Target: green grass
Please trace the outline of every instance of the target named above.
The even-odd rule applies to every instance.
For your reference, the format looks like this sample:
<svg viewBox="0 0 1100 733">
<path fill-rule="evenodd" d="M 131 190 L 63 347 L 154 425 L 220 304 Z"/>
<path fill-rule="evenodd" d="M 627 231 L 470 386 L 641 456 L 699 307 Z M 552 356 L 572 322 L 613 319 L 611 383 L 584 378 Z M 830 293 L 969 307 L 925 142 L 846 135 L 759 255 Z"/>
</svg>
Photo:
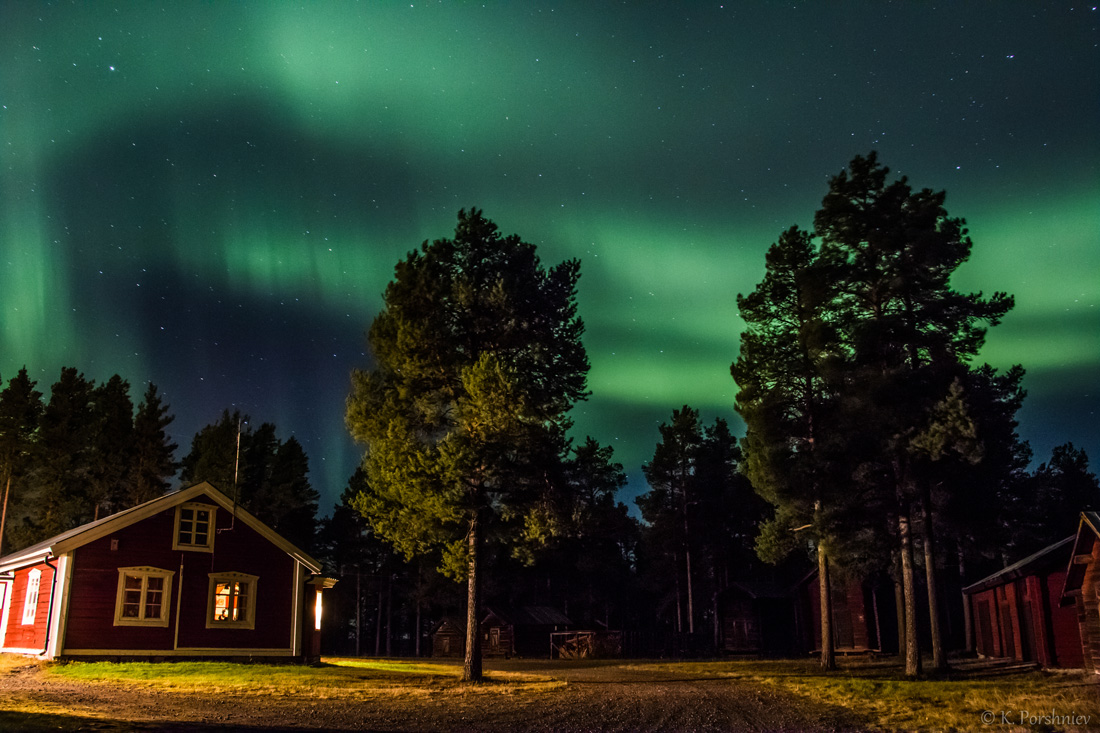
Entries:
<svg viewBox="0 0 1100 733">
<path fill-rule="evenodd" d="M 379 695 L 412 697 L 449 691 L 464 694 L 477 691 L 513 693 L 527 691 L 533 692 L 565 685 L 544 676 L 502 671 L 487 673 L 487 684 L 473 687 L 461 684 L 461 669 L 452 664 L 429 663 L 416 660 L 326 658 L 320 666 L 249 664 L 226 662 L 181 662 L 143 663 L 80 662 L 54 665 L 47 668 L 49 674 L 77 681 L 107 684 L 128 684 L 170 691 L 210 694 L 256 694 L 318 698 Z"/>
<path fill-rule="evenodd" d="M 429 696 L 462 704 L 469 696 L 506 695 L 517 702 L 534 699 L 566 687 L 570 669 L 581 669 L 589 682 L 621 680 L 625 678 L 721 679 L 753 681 L 802 698 L 812 705 L 843 707 L 880 730 L 970 730 L 1025 731 L 1100 729 L 1100 692 L 1095 675 L 1040 672 L 955 662 L 951 673 L 942 679 L 906 680 L 898 660 L 841 659 L 839 671 L 824 674 L 812 660 L 758 661 L 603 661 L 561 663 L 542 660 L 494 661 L 487 671 L 488 684 L 472 686 L 460 683 L 461 667 L 454 662 L 326 658 L 320 667 L 212 662 L 124 663 L 88 662 L 42 665 L 47 675 L 85 683 L 153 689 L 166 693 L 191 693 L 205 695 L 291 697 L 312 700 L 351 698 L 417 704 Z M 1045 720 L 1024 718 L 1029 715 L 1088 716 L 1088 722 L 1077 725 L 1048 725 Z M 65 710 L 40 708 L 29 699 L 17 707 L 25 713 L 61 713 Z"/>
<path fill-rule="evenodd" d="M 957 663 L 943 679 L 906 679 L 897 660 L 838 659 L 839 670 L 825 674 L 813 660 L 691 662 L 637 665 L 638 669 L 666 670 L 669 674 L 747 679 L 773 686 L 820 704 L 839 706 L 863 715 L 882 730 L 963 731 L 984 729 L 1041 731 L 1050 730 L 1100 729 L 1100 690 L 1096 676 L 1080 673 L 999 670 L 970 663 Z M 1079 725 L 1052 724 L 1031 717 L 1053 715 L 1087 718 L 1087 722 Z"/>
</svg>

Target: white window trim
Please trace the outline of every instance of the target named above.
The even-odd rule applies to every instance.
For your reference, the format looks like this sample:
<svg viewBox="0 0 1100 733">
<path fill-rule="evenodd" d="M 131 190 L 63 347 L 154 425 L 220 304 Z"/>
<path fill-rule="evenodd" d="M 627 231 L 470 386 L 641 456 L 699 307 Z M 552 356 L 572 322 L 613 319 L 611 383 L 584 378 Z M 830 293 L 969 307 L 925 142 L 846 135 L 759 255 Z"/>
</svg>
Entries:
<svg viewBox="0 0 1100 733">
<path fill-rule="evenodd" d="M 114 621 L 114 626 L 168 627 L 171 608 L 171 596 L 173 571 L 146 566 L 118 568 L 119 575 L 117 588 Z M 127 575 L 142 577 L 141 597 L 138 617 L 124 617 L 123 613 L 125 589 L 125 579 Z M 146 602 L 147 582 L 149 577 L 159 577 L 164 579 L 163 585 L 160 617 L 154 618 L 144 618 Z"/>
<path fill-rule="evenodd" d="M 208 598 L 208 605 L 206 617 L 206 628 L 255 629 L 255 615 L 258 581 L 258 576 L 237 572 L 209 573 Z M 223 620 L 219 621 L 214 619 L 216 585 L 221 582 L 244 582 L 248 584 L 248 592 L 246 596 L 246 603 L 243 609 L 243 617 L 237 620 Z"/>
<path fill-rule="evenodd" d="M 38 568 L 34 568 L 28 574 L 22 618 L 22 625 L 33 625 L 36 619 L 41 580 L 41 570 Z"/>
<path fill-rule="evenodd" d="M 216 506 L 197 502 L 187 502 L 176 507 L 175 518 L 173 528 L 173 550 L 185 550 L 207 552 L 213 552 L 216 532 Z M 200 509 L 209 511 L 210 515 L 207 537 L 207 542 L 204 544 L 180 543 L 180 530 L 181 516 L 184 509 Z"/>
</svg>

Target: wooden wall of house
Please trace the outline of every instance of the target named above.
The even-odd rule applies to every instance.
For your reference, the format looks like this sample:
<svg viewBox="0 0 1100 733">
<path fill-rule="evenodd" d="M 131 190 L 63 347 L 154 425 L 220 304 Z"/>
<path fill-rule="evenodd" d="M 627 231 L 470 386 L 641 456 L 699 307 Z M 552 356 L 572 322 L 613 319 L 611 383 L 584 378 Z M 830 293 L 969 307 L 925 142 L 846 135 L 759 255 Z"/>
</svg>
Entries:
<svg viewBox="0 0 1100 733">
<path fill-rule="evenodd" d="M 971 610 L 976 652 L 981 656 L 989 658 L 1011 658 L 1021 661 L 1034 661 L 1045 667 L 1080 668 L 1083 664 L 1077 610 L 1074 606 L 1062 607 L 1060 601 L 1066 574 L 1064 570 L 1045 570 L 1011 580 L 970 595 Z"/>
<path fill-rule="evenodd" d="M 1076 600 L 1078 620 L 1082 644 L 1083 666 L 1087 669 L 1100 673 L 1100 606 L 1098 591 L 1100 587 L 1100 540 L 1092 543 L 1091 557 L 1084 574 L 1081 591 Z"/>
<path fill-rule="evenodd" d="M 868 627 L 875 622 L 867 605 L 861 582 L 853 580 L 837 580 L 832 583 L 832 628 L 835 648 L 839 651 L 870 651 L 873 633 Z M 821 611 L 818 579 L 815 575 L 803 586 L 804 593 L 809 611 L 808 618 L 813 650 L 819 650 L 821 639 Z"/>
<path fill-rule="evenodd" d="M 483 657 L 512 657 L 515 653 L 515 631 L 513 625 L 495 616 L 491 615 L 481 623 L 482 645 L 482 651 Z"/>
<path fill-rule="evenodd" d="M 465 648 L 465 630 L 450 621 L 444 620 L 432 635 L 432 657 L 463 657 Z"/>
<path fill-rule="evenodd" d="M 75 550 L 65 648 L 107 650 L 169 650 L 176 645 L 177 623 L 179 648 L 226 649 L 291 649 L 293 634 L 295 579 L 295 561 L 277 546 L 220 507 L 216 514 L 217 531 L 213 552 L 172 550 L 175 508 L 170 508 Z M 114 626 L 119 567 L 150 566 L 174 572 L 168 627 Z M 234 571 L 258 576 L 256 587 L 255 629 L 205 628 L 209 599 L 209 573 Z M 213 503 L 201 495 L 195 501 Z"/>
<path fill-rule="evenodd" d="M 20 649 L 44 649 L 48 638 L 49 611 L 55 570 L 42 562 L 31 566 L 17 569 L 9 590 L 7 602 L 9 607 L 7 627 L 3 646 Z M 34 568 L 41 572 L 34 624 L 23 624 L 23 616 L 29 576 Z"/>
<path fill-rule="evenodd" d="M 1048 661 L 1042 662 L 1047 666 L 1074 669 L 1083 667 L 1084 663 L 1081 644 L 1080 629 L 1077 623 L 1076 609 L 1071 605 L 1062 606 L 1061 597 L 1067 574 L 1064 568 L 1049 573 L 1039 578 L 1036 589 L 1036 596 L 1044 602 L 1049 614 L 1045 631 L 1048 636 Z"/>
</svg>

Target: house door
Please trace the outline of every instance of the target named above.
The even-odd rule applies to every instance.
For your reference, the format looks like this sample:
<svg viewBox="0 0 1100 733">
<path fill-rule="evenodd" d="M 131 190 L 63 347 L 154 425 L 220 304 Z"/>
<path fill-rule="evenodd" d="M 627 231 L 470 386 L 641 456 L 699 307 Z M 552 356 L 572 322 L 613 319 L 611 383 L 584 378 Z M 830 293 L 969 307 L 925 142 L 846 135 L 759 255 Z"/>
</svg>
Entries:
<svg viewBox="0 0 1100 733">
<path fill-rule="evenodd" d="M 489 630 L 489 647 L 491 652 L 499 652 L 500 646 L 500 631 L 499 627 L 494 627 Z"/>
</svg>

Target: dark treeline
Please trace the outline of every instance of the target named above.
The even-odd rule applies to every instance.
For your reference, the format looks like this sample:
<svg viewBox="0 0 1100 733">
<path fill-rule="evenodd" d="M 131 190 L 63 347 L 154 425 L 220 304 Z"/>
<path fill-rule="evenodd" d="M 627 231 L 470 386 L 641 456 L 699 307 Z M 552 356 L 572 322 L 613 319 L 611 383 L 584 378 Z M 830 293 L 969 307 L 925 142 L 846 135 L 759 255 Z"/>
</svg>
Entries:
<svg viewBox="0 0 1100 733">
<path fill-rule="evenodd" d="M 98 385 L 74 368 L 66 367 L 52 386 L 48 401 L 24 368 L 10 380 L 0 395 L 0 487 L 3 494 L 3 518 L 0 522 L 0 553 L 25 547 L 69 529 L 164 494 L 176 469 L 173 453 L 176 448 L 164 430 L 173 421 L 154 384 L 150 383 L 135 411 L 128 382 L 117 375 Z"/>
<path fill-rule="evenodd" d="M 576 298 L 579 262 L 543 267 L 532 245 L 501 233 L 480 211 L 460 212 L 454 238 L 426 243 L 399 263 L 368 337 L 375 369 L 355 373 L 345 420 L 366 453 L 329 517 L 318 520 L 318 494 L 310 484 L 308 458 L 300 442 L 228 409 L 194 436 L 188 454 L 177 463 L 166 429 L 173 420 L 152 383 L 135 407 L 122 377 L 98 385 L 66 367 L 46 398 L 23 369 L 0 393 L 0 488 L 3 492 L 2 553 L 164 494 L 178 471 L 180 484 L 208 481 L 295 544 L 319 558 L 340 581 L 330 595 L 325 650 L 345 654 L 418 655 L 431 653 L 431 630 L 443 619 L 478 619 L 484 608 L 554 607 L 582 629 L 621 632 L 624 654 L 713 654 L 723 650 L 722 598 L 731 590 L 787 589 L 818 572 L 822 664 L 833 666 L 830 583 L 855 578 L 887 591 L 897 619 L 893 643 L 879 635 L 879 647 L 905 656 L 908 674 L 919 674 L 922 649 L 942 668 L 948 649 L 962 647 L 960 588 L 1071 534 L 1082 510 L 1100 508 L 1100 487 L 1084 452 L 1066 443 L 1032 471 L 1032 449 L 1017 433 L 1024 368 L 975 364 L 987 331 L 1011 311 L 1012 296 L 957 293 L 949 280 L 973 247 L 963 220 L 947 215 L 944 192 L 911 189 L 905 178 L 893 180 L 872 153 L 832 178 L 811 232 L 792 226 L 768 249 L 763 280 L 737 301 L 744 326 L 732 373 L 747 434 L 738 441 L 723 417 L 706 424 L 689 404 L 671 410 L 643 472 L 650 489 L 636 499 L 640 522 L 617 497 L 627 481 L 609 446 L 569 438 L 569 408 L 586 397 L 587 362 Z M 480 677 L 477 622 L 467 624 L 467 678 Z"/>
<path fill-rule="evenodd" d="M 151 382 L 135 409 L 127 381 L 117 375 L 98 385 L 71 366 L 64 368 L 46 398 L 24 368 L 0 391 L 0 489 L 3 493 L 0 554 L 18 550 L 80 525 L 161 496 L 178 483 L 210 482 L 289 540 L 308 551 L 316 549 L 318 495 L 308 480 L 308 457 L 297 439 L 279 440 L 274 424 L 265 423 L 254 429 L 246 416 L 225 411 L 219 420 L 196 433 L 189 453 L 178 463 L 167 429 L 174 419 Z"/>
</svg>

